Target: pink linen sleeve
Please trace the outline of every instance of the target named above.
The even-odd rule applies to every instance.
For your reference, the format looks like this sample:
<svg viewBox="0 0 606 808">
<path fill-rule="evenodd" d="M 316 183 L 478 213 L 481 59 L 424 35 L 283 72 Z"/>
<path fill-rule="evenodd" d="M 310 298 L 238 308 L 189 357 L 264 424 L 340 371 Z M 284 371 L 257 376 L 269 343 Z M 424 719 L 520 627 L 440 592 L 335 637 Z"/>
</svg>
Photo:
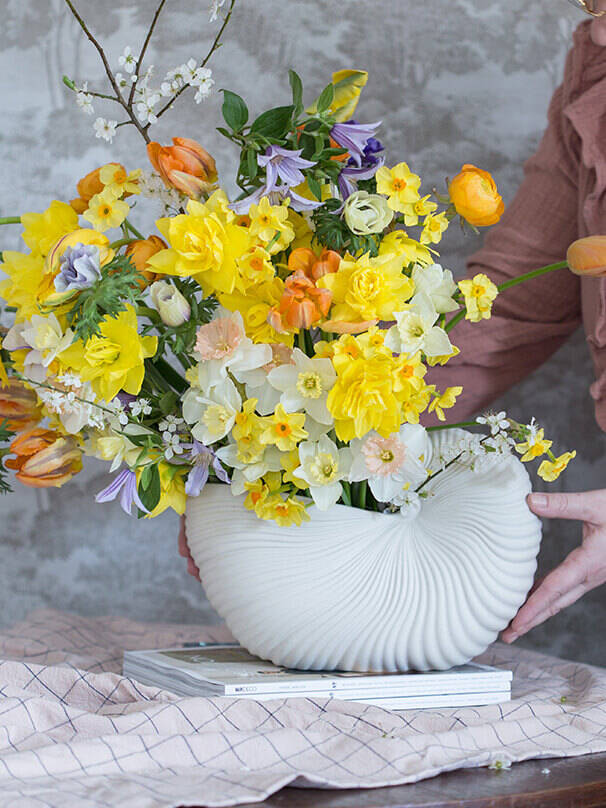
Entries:
<svg viewBox="0 0 606 808">
<path fill-rule="evenodd" d="M 580 280 L 567 270 L 559 270 L 504 291 L 495 302 L 492 318 L 476 324 L 465 321 L 455 326 L 450 335 L 452 342 L 460 348 L 461 355 L 450 361 L 447 366 L 433 369 L 428 377 L 441 390 L 453 385 L 462 385 L 464 390 L 455 407 L 448 412 L 448 422 L 464 420 L 482 410 L 504 392 L 545 362 L 577 328 L 581 321 Z M 564 260 L 569 244 L 578 237 L 578 159 L 573 143 L 572 127 L 564 115 L 563 91 L 561 86 L 553 97 L 549 111 L 549 125 L 535 155 L 526 162 L 523 183 L 499 223 L 488 233 L 484 246 L 468 261 L 468 276 L 483 272 L 497 284 L 542 266 Z"/>
</svg>

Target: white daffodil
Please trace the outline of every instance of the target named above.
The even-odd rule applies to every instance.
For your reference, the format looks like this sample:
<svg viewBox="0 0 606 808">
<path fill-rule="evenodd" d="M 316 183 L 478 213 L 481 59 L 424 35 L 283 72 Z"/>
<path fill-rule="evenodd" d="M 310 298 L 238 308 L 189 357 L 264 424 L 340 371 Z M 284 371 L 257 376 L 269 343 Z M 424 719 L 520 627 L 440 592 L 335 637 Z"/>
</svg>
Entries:
<svg viewBox="0 0 606 808">
<path fill-rule="evenodd" d="M 326 358 L 309 358 L 300 349 L 294 348 L 292 355 L 293 364 L 285 364 L 270 371 L 267 378 L 270 384 L 282 393 L 280 400 L 287 412 L 305 411 L 317 422 L 325 424 L 331 424 L 333 420 L 326 406 L 327 395 L 336 382 L 336 373 L 330 359 Z"/>
<path fill-rule="evenodd" d="M 216 455 L 223 464 L 234 469 L 232 477 L 231 491 L 235 495 L 245 492 L 245 484 L 254 482 L 269 472 L 276 472 L 282 469 L 281 459 L 282 453 L 274 446 L 267 446 L 259 460 L 253 463 L 246 463 L 238 457 L 238 446 L 234 441 L 225 446 L 220 448 L 216 451 Z"/>
<path fill-rule="evenodd" d="M 238 381 L 243 381 L 243 373 L 262 367 L 272 361 L 272 351 L 270 346 L 266 344 L 254 344 L 250 338 L 246 336 L 242 315 L 238 311 L 217 318 L 198 329 L 195 350 L 203 362 L 209 362 L 220 368 L 222 374 L 226 377 L 228 369 Z"/>
<path fill-rule="evenodd" d="M 446 332 L 435 324 L 439 316 L 429 297 L 426 293 L 422 292 L 415 295 L 407 309 L 401 312 L 395 313 L 396 325 L 391 327 L 388 331 L 385 340 L 385 345 L 396 353 L 404 353 L 413 354 L 421 349 L 428 357 L 449 355 L 454 350 Z"/>
<path fill-rule="evenodd" d="M 30 321 L 16 324 L 8 331 L 2 343 L 3 347 L 10 352 L 20 349 L 29 349 L 24 361 L 24 375 L 28 378 L 40 383 L 46 379 L 48 368 L 58 355 L 68 347 L 73 341 L 73 332 L 68 328 L 65 334 L 57 318 L 53 313 L 47 316 L 33 315 Z"/>
<path fill-rule="evenodd" d="M 453 299 L 453 294 L 458 290 L 451 271 L 443 269 L 439 263 L 424 267 L 417 264 L 414 268 L 411 276 L 415 286 L 416 293 L 425 293 L 430 299 L 436 311 L 440 314 L 456 311 L 460 307 Z"/>
<path fill-rule="evenodd" d="M 233 382 L 228 378 L 208 390 L 192 388 L 186 392 L 183 398 L 183 416 L 188 424 L 194 424 L 192 431 L 193 438 L 208 446 L 223 438 L 230 432 L 234 425 L 236 416 L 241 410 L 241 398 Z"/>
<path fill-rule="evenodd" d="M 407 491 L 417 486 L 427 478 L 427 467 L 431 461 L 432 449 L 426 430 L 420 425 L 404 424 L 399 431 L 386 438 L 373 431 L 360 439 L 355 439 L 350 443 L 353 459 L 349 480 L 353 482 L 368 480 L 369 486 L 375 498 L 380 502 L 394 502 Z"/>
<path fill-rule="evenodd" d="M 272 355 L 271 361 L 262 367 L 246 371 L 239 371 L 239 380 L 245 384 L 247 398 L 257 398 L 256 410 L 260 415 L 265 416 L 272 414 L 280 400 L 282 393 L 267 383 L 268 373 L 274 369 L 283 365 L 293 365 L 292 352 L 291 348 L 281 343 L 270 344 Z"/>
<path fill-rule="evenodd" d="M 351 465 L 351 452 L 349 448 L 339 449 L 329 437 L 323 436 L 317 442 L 303 441 L 299 446 L 299 456 L 301 464 L 292 474 L 308 483 L 311 496 L 319 510 L 325 511 L 337 502 L 341 496 L 343 490 L 341 481 L 348 478 Z"/>
</svg>

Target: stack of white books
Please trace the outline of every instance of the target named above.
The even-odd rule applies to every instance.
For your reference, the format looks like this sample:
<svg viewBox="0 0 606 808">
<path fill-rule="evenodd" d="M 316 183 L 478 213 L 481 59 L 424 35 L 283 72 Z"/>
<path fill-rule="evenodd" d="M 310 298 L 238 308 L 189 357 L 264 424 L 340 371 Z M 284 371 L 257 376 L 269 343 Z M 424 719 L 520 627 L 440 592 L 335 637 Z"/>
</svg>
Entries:
<svg viewBox="0 0 606 808">
<path fill-rule="evenodd" d="M 229 697 L 259 700 L 266 700 L 301 697 L 323 699 L 329 698 L 366 703 L 390 710 L 476 706 L 510 701 L 512 671 L 471 663 L 445 671 L 393 673 L 368 673 L 337 671 L 302 671 L 280 667 L 254 656 L 237 644 L 207 644 L 201 643 L 177 648 L 124 652 L 123 674 L 143 684 L 164 689 L 185 697 Z"/>
</svg>

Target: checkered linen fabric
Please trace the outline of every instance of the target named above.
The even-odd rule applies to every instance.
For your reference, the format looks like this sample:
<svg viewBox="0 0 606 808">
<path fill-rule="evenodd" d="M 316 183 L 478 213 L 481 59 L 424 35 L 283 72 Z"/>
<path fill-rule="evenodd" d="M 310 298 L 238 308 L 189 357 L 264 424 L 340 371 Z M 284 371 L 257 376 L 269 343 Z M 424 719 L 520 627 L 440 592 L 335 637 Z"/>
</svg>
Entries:
<svg viewBox="0 0 606 808">
<path fill-rule="evenodd" d="M 606 670 L 495 644 L 479 661 L 514 670 L 513 701 L 500 705 L 468 708 L 390 712 L 371 706 L 319 698 L 279 699 L 263 703 L 229 698 L 182 698 L 120 676 L 122 650 L 172 646 L 191 641 L 230 639 L 225 628 L 140 624 L 124 618 L 87 618 L 46 610 L 33 613 L 27 620 L 0 634 L 0 808 L 105 808 L 109 806 L 135 806 L 139 808 L 171 808 L 184 805 L 229 806 L 262 799 L 291 783 L 331 788 L 360 788 L 404 784 L 462 767 L 486 766 L 498 759 L 511 762 L 540 757 L 564 757 L 606 751 Z"/>
</svg>

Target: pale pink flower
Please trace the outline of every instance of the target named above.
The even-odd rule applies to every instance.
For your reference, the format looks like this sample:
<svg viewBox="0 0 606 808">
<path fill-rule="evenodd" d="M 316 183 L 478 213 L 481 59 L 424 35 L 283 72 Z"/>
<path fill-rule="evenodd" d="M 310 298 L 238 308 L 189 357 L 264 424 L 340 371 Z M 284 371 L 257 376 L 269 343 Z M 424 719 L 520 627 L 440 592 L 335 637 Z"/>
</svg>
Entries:
<svg viewBox="0 0 606 808">
<path fill-rule="evenodd" d="M 233 355 L 245 336 L 243 325 L 238 319 L 231 316 L 227 316 L 214 320 L 198 329 L 195 349 L 200 355 L 203 360 L 223 360 Z"/>
<path fill-rule="evenodd" d="M 372 475 L 386 476 L 394 474 L 402 468 L 406 459 L 406 448 L 396 435 L 385 439 L 379 435 L 368 438 L 361 447 L 362 454 L 364 455 L 366 467 Z"/>
<path fill-rule="evenodd" d="M 267 373 L 280 366 L 290 364 L 290 365 L 294 364 L 293 357 L 292 359 L 293 350 L 285 344 L 279 343 L 269 345 L 272 351 L 272 360 L 263 366 L 263 370 Z"/>
</svg>

